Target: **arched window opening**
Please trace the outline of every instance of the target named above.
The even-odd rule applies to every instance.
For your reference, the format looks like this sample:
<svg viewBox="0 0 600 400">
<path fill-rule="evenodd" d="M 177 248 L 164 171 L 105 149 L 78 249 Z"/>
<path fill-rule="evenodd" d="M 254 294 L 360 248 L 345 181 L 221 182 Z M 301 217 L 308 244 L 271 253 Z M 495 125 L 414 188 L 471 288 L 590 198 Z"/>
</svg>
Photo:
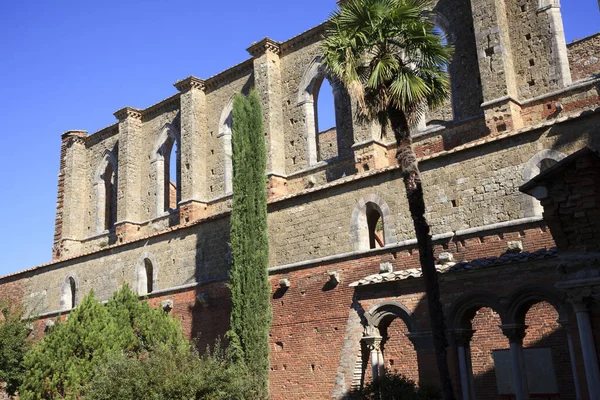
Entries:
<svg viewBox="0 0 600 400">
<path fill-rule="evenodd" d="M 382 215 L 373 203 L 368 203 L 366 210 L 366 218 L 369 237 L 369 243 L 370 249 L 380 248 L 385 246 L 384 236 L 383 221 Z"/>
<path fill-rule="evenodd" d="M 155 159 L 151 162 L 155 164 L 156 190 L 156 212 L 159 216 L 172 210 L 176 210 L 181 199 L 181 166 L 180 147 L 179 130 L 171 123 L 165 125 L 157 140 L 155 147 Z"/>
<path fill-rule="evenodd" d="M 115 223 L 117 218 L 117 161 L 113 153 L 107 150 L 104 155 L 101 162 L 98 166 L 95 175 L 95 179 L 94 183 L 96 196 L 96 205 L 95 209 L 96 213 L 95 229 L 97 234 L 104 231 L 113 229 Z"/>
<path fill-rule="evenodd" d="M 75 281 L 73 277 L 69 277 L 69 288 L 71 297 L 70 306 L 71 308 L 75 308 L 76 304 L 76 285 Z"/>
<path fill-rule="evenodd" d="M 336 125 L 336 113 L 334 97 L 334 91 L 328 78 L 322 76 L 315 84 L 313 94 L 314 102 L 315 124 L 315 132 L 317 132 L 316 144 L 317 148 L 318 161 L 327 160 L 338 156 L 337 132 Z"/>
<path fill-rule="evenodd" d="M 385 246 L 393 244 L 397 241 L 395 228 L 395 224 L 391 221 L 389 208 L 383 199 L 376 195 L 372 194 L 360 199 L 352 214 L 351 221 L 351 232 L 354 249 L 358 251 L 381 248 Z"/>
<path fill-rule="evenodd" d="M 115 173 L 112 164 L 108 163 L 104 172 L 103 177 L 105 193 L 104 194 L 104 230 L 110 230 L 114 225 L 116 221 L 116 188 Z"/>
<path fill-rule="evenodd" d="M 524 166 L 523 173 L 522 172 L 523 183 L 526 183 L 536 176 L 554 165 L 558 162 L 566 157 L 565 154 L 555 150 L 547 149 L 539 152 L 530 159 Z M 543 215 L 543 208 L 538 200 L 534 197 L 523 194 L 527 198 L 524 202 L 524 217 L 538 217 Z"/>
<path fill-rule="evenodd" d="M 223 182 L 224 186 L 223 186 L 225 194 L 231 194 L 233 190 L 232 181 L 233 175 L 232 152 L 232 134 L 233 112 L 232 114 L 233 106 L 233 97 L 222 112 L 219 125 L 219 133 L 218 137 L 223 141 Z"/>
<path fill-rule="evenodd" d="M 60 305 L 60 311 L 67 311 L 76 307 L 77 301 L 78 287 L 78 283 L 76 279 L 73 275 L 69 275 L 71 276 L 66 277 L 62 284 L 61 292 Z"/>
<path fill-rule="evenodd" d="M 180 190 L 179 189 L 180 185 L 179 180 L 180 172 L 178 159 L 180 158 L 178 145 L 176 141 L 170 138 L 169 139 L 165 149 L 167 152 L 165 159 L 165 188 L 164 211 L 174 210 L 178 208 Z"/>
<path fill-rule="evenodd" d="M 144 261 L 145 270 L 146 284 L 146 294 L 152 293 L 153 291 L 153 266 L 150 260 L 146 259 Z"/>
</svg>

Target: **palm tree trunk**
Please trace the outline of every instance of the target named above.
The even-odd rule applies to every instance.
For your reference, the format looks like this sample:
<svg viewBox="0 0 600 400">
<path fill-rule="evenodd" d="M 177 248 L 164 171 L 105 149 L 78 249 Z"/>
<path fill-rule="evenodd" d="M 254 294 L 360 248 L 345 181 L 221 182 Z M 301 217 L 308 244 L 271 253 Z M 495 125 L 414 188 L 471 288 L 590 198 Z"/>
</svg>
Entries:
<svg viewBox="0 0 600 400">
<path fill-rule="evenodd" d="M 401 167 L 410 213 L 413 221 L 419 252 L 420 262 L 424 281 L 433 336 L 433 341 L 440 381 L 444 400 L 454 400 L 454 394 L 450 377 L 447 356 L 447 350 L 448 344 L 446 334 L 446 327 L 443 308 L 440 298 L 440 291 L 437 272 L 436 273 L 432 241 L 429 225 L 425 217 L 425 205 L 420 173 L 412 144 L 409 125 L 405 113 L 390 106 L 388 113 L 397 146 L 397 159 Z"/>
</svg>

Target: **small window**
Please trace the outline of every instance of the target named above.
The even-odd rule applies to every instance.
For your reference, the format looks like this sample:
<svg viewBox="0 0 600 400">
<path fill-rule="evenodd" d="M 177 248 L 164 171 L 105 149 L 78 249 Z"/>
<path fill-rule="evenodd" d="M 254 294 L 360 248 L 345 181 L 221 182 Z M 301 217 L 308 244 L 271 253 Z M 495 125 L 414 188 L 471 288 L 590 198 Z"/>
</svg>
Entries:
<svg viewBox="0 0 600 400">
<path fill-rule="evenodd" d="M 145 293 L 149 294 L 153 292 L 153 266 L 150 260 L 146 259 L 144 261 L 145 266 L 146 286 L 147 292 Z"/>
<path fill-rule="evenodd" d="M 69 281 L 70 299 L 70 309 L 75 308 L 76 304 L 76 283 L 73 277 L 69 277 Z"/>
<path fill-rule="evenodd" d="M 549 158 L 545 158 L 539 162 L 538 167 L 540 171 L 540 173 L 545 171 L 557 163 L 558 161 L 554 159 Z"/>
</svg>

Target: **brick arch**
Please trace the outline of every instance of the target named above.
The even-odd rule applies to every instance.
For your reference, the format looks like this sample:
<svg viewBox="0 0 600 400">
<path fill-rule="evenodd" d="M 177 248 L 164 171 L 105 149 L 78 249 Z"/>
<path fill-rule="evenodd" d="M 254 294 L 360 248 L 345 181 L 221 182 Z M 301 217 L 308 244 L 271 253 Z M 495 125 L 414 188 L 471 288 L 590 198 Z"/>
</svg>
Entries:
<svg viewBox="0 0 600 400">
<path fill-rule="evenodd" d="M 501 303 L 498 297 L 493 293 L 482 291 L 478 291 L 476 292 L 466 293 L 458 298 L 451 306 L 448 315 L 448 326 L 452 329 L 471 329 L 471 321 L 479 309 L 484 308 L 489 308 L 498 313 L 503 323 L 505 323 L 506 317 L 505 307 Z"/>
<path fill-rule="evenodd" d="M 391 212 L 386 202 L 379 196 L 375 194 L 371 194 L 360 198 L 352 214 L 350 227 L 353 246 L 356 251 L 369 249 L 368 236 L 369 235 L 366 218 L 367 205 L 372 205 L 380 214 L 383 222 L 384 244 L 386 246 L 393 244 L 397 242 L 395 225 L 391 219 Z"/>
<path fill-rule="evenodd" d="M 75 273 L 69 273 L 64 279 L 61 286 L 60 309 L 62 311 L 67 311 L 72 309 L 72 305 L 78 303 L 79 281 Z M 74 283 L 74 288 L 72 287 L 72 283 Z"/>
<path fill-rule="evenodd" d="M 232 184 L 233 171 L 232 156 L 232 134 L 233 112 L 233 108 L 234 96 L 232 96 L 227 103 L 221 114 L 219 121 L 217 138 L 222 138 L 223 148 L 223 164 L 224 186 L 224 190 L 225 194 L 231 194 L 233 189 Z"/>
<path fill-rule="evenodd" d="M 152 287 L 153 291 L 157 290 L 158 276 L 159 265 L 156 261 L 156 259 L 152 254 L 145 250 L 138 260 L 136 264 L 135 273 L 135 284 L 136 292 L 141 295 L 145 295 L 148 294 L 147 287 L 147 270 L 146 272 L 147 264 L 145 264 L 149 261 L 152 268 Z"/>
<path fill-rule="evenodd" d="M 181 199 L 180 177 L 181 175 L 181 138 L 180 129 L 173 123 L 166 123 L 160 130 L 154 143 L 152 163 L 154 167 L 156 183 L 156 216 L 162 215 L 166 211 L 168 211 L 169 205 L 170 182 L 166 174 L 165 169 L 169 164 L 169 159 L 173 145 L 177 143 L 176 163 L 177 169 L 176 174 L 178 183 L 177 188 L 177 204 Z"/>
<path fill-rule="evenodd" d="M 365 315 L 366 324 L 370 327 L 375 328 L 378 330 L 383 326 L 388 325 L 393 319 L 400 318 L 405 323 L 410 333 L 419 331 L 417 321 L 413 313 L 405 306 L 401 303 L 396 301 L 387 301 L 378 304 L 370 309 Z"/>
<path fill-rule="evenodd" d="M 534 285 L 527 285 L 519 288 L 512 293 L 509 297 L 509 301 L 507 309 L 507 323 L 512 324 L 524 324 L 525 318 L 527 313 L 532 306 L 541 302 L 546 302 L 554 307 L 559 316 L 559 320 L 567 320 L 567 307 L 560 292 L 553 288 L 545 287 Z"/>
</svg>

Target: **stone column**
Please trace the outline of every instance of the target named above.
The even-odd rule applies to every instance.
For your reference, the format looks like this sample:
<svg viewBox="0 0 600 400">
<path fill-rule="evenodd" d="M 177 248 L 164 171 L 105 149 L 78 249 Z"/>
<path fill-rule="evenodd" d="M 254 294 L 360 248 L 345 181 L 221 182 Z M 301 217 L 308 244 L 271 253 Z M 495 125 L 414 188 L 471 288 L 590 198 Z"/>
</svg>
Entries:
<svg viewBox="0 0 600 400">
<path fill-rule="evenodd" d="M 512 363 L 513 380 L 516 400 L 527 400 L 529 397 L 528 393 L 527 380 L 525 368 L 525 362 L 522 343 L 526 333 L 527 325 L 517 324 L 499 325 L 504 334 L 510 341 L 510 352 Z"/>
<path fill-rule="evenodd" d="M 206 162 L 207 158 L 206 137 L 208 133 L 205 87 L 204 80 L 192 76 L 177 82 L 173 85 L 180 91 L 181 135 L 180 148 L 181 156 L 181 201 L 179 205 L 180 213 L 180 221 L 185 223 L 206 217 L 208 193 L 207 172 L 208 168 Z"/>
<path fill-rule="evenodd" d="M 82 230 L 84 226 L 85 211 L 86 179 L 87 175 L 85 139 L 87 135 L 87 131 L 71 130 L 62 134 L 61 156 L 59 174 L 53 255 L 53 260 L 61 259 L 68 255 L 73 255 L 78 252 L 80 241 L 84 234 Z"/>
<path fill-rule="evenodd" d="M 131 107 L 126 107 L 114 113 L 119 122 L 119 137 L 118 156 L 119 164 L 117 178 L 117 215 L 116 232 L 119 243 L 135 236 L 140 221 L 139 212 L 142 208 L 141 201 L 141 186 L 142 163 L 147 161 L 140 154 L 140 149 L 142 145 L 141 125 L 142 111 Z"/>
<path fill-rule="evenodd" d="M 457 353 L 461 388 L 462 400 L 475 400 L 475 395 L 472 384 L 473 378 L 472 369 L 470 359 L 471 359 L 470 350 L 470 342 L 475 331 L 470 329 L 456 329 L 454 332 L 454 339 Z"/>
<path fill-rule="evenodd" d="M 362 339 L 370 353 L 370 358 L 372 366 L 372 375 L 374 380 L 381 375 L 384 371 L 384 363 L 383 356 L 380 345 L 381 345 L 382 337 L 380 336 L 366 336 L 362 338 Z"/>
<path fill-rule="evenodd" d="M 581 391 L 579 383 L 577 366 L 575 357 L 575 353 L 569 321 L 565 319 L 566 320 L 559 320 L 557 321 L 565 331 L 567 338 L 569 353 L 569 358 L 571 365 L 574 384 L 575 390 L 576 400 L 581 400 Z"/>
<path fill-rule="evenodd" d="M 588 305 L 593 292 L 591 287 L 584 287 L 571 290 L 567 293 L 569 301 L 572 304 L 575 311 L 580 340 L 589 395 L 590 400 L 600 400 L 600 374 L 597 355 L 589 313 Z"/>
<path fill-rule="evenodd" d="M 550 26 L 552 40 L 551 44 L 552 48 L 553 64 L 555 69 L 553 73 L 557 76 L 557 80 L 560 87 L 568 86 L 572 81 L 568 57 L 568 54 L 563 24 L 560 8 L 560 0 L 540 0 L 540 8 L 536 11 L 539 13 L 546 12 Z"/>
<path fill-rule="evenodd" d="M 517 129 L 523 126 L 518 99 L 516 73 L 513 63 L 511 45 L 505 0 L 471 0 L 473 24 L 475 32 L 480 74 L 482 85 L 484 103 L 482 104 L 485 114 L 486 124 L 492 133 L 500 133 L 506 130 Z"/>
<path fill-rule="evenodd" d="M 260 41 L 251 45 L 247 50 L 253 58 L 255 87 L 258 92 L 263 110 L 263 119 L 265 132 L 267 153 L 267 170 L 269 195 L 278 196 L 285 194 L 285 142 L 283 124 L 282 93 L 282 82 L 280 60 L 280 50 L 279 43 L 269 38 L 265 38 Z"/>
</svg>

